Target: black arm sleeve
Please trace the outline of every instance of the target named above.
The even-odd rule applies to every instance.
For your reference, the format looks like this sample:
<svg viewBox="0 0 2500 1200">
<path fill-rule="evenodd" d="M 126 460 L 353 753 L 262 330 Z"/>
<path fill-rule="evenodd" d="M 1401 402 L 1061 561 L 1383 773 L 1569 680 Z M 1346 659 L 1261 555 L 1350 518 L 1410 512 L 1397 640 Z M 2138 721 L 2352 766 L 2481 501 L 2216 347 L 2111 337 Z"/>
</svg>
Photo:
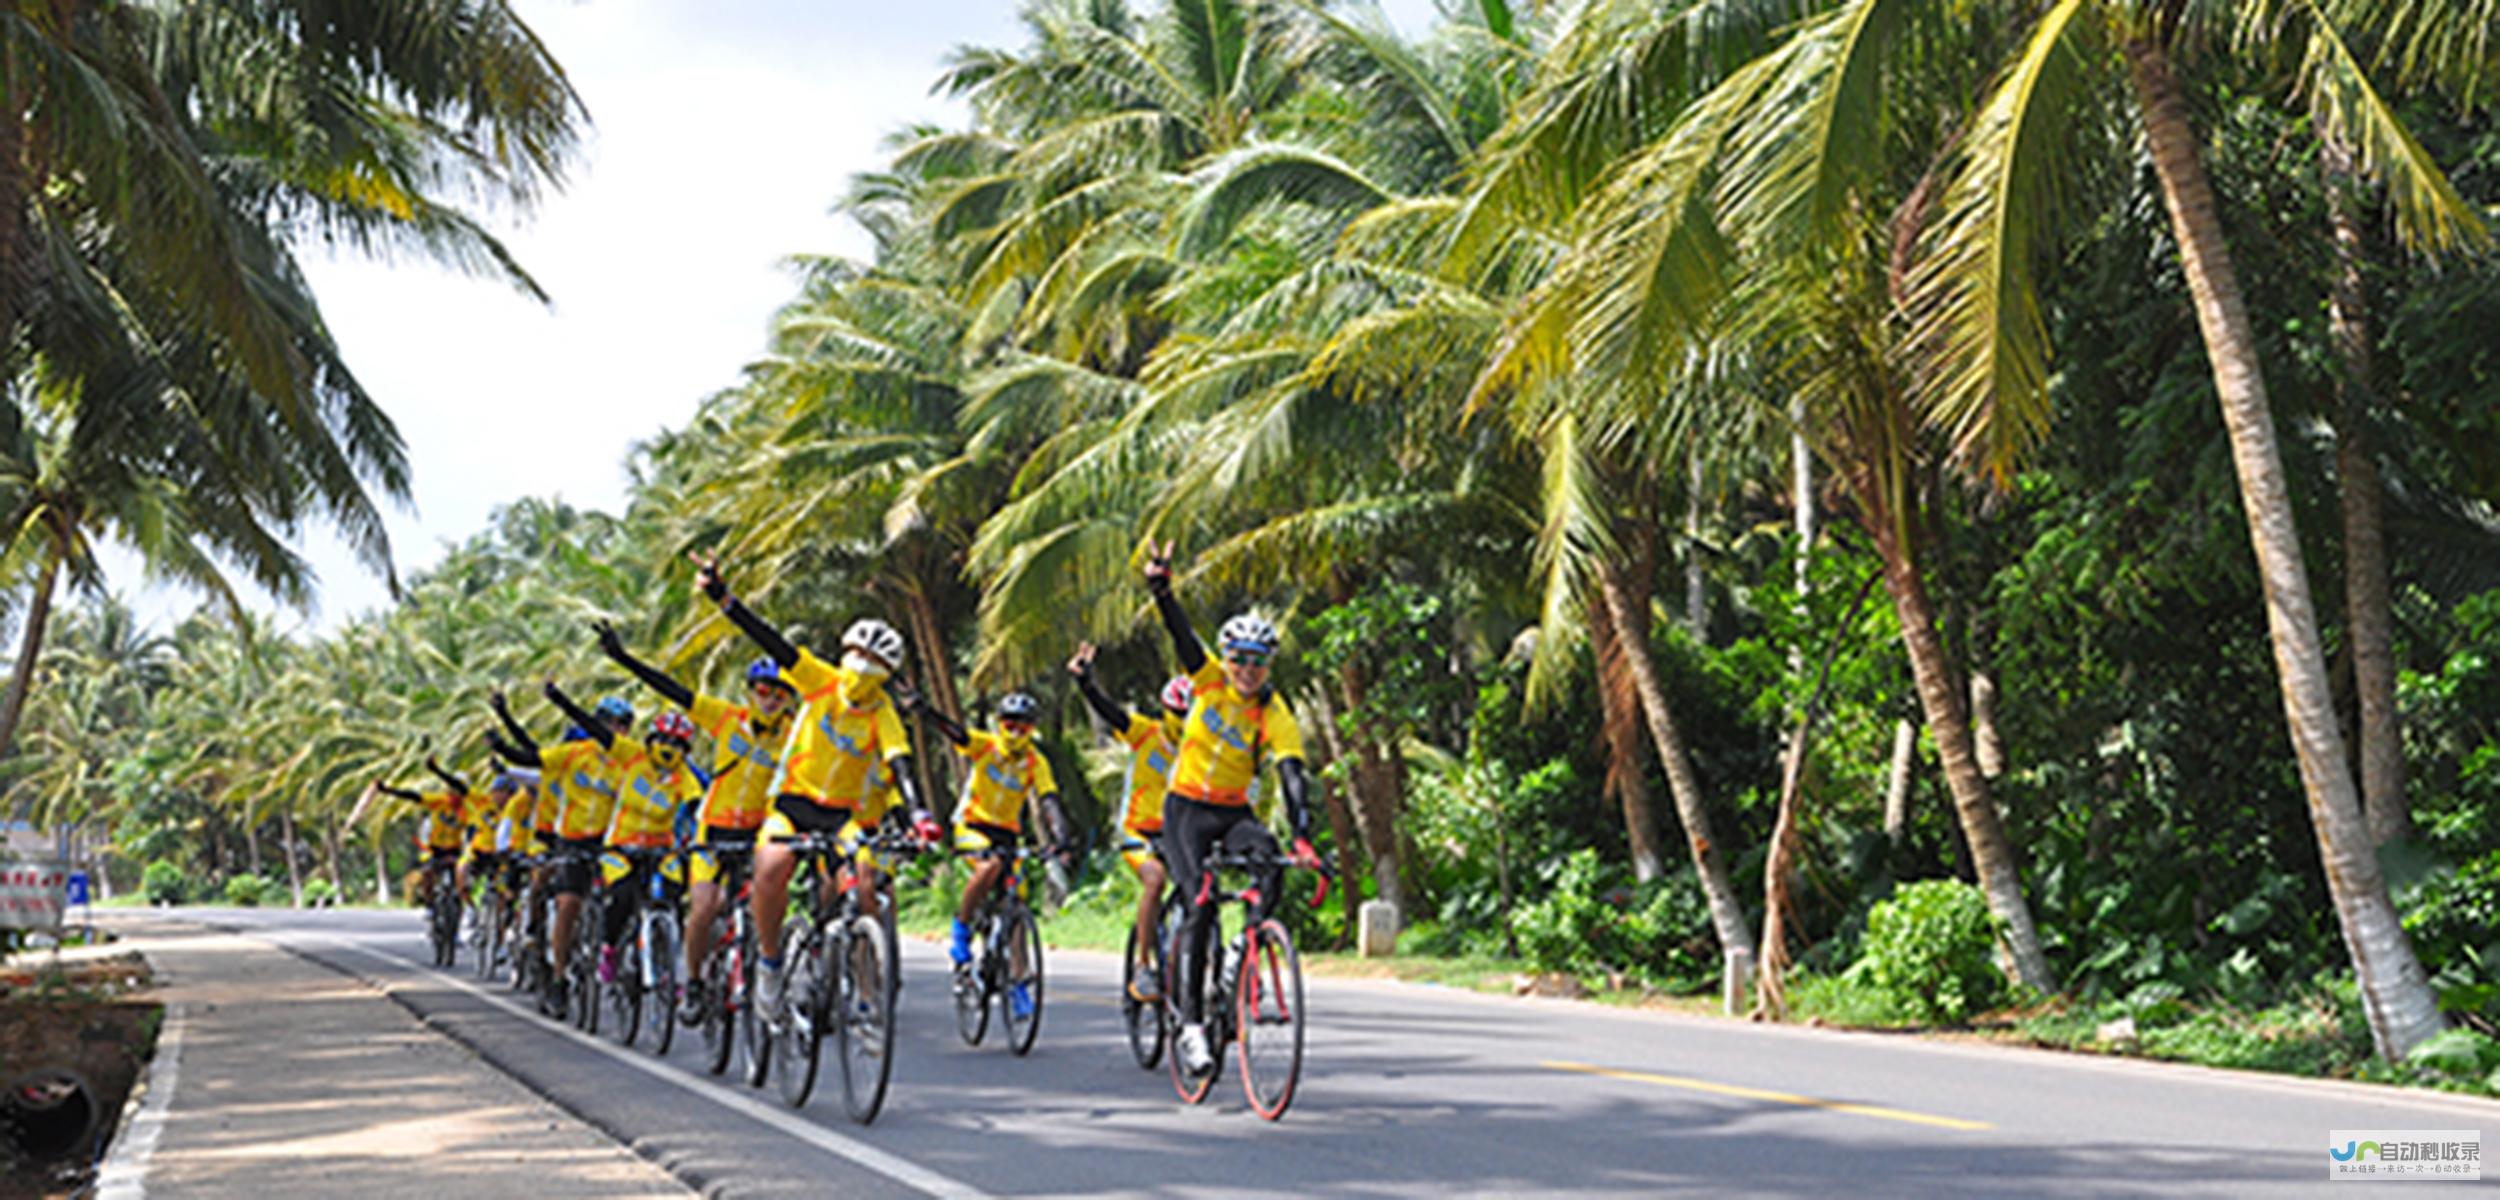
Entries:
<svg viewBox="0 0 2500 1200">
<path fill-rule="evenodd" d="M 888 766 L 892 774 L 895 786 L 902 799 L 904 810 L 915 820 L 930 813 L 919 790 L 912 757 L 908 755 L 901 755 L 889 761 Z"/>
<path fill-rule="evenodd" d="M 535 767 L 543 764 L 535 747 L 516 746 L 503 740 L 500 736 L 490 730 L 487 734 L 488 745 L 492 752 L 512 764 Z"/>
<path fill-rule="evenodd" d="M 376 784 L 376 790 L 383 794 L 394 798 L 413 802 L 422 800 L 422 795 L 418 792 L 386 784 Z"/>
<path fill-rule="evenodd" d="M 1311 830 L 1311 818 L 1309 792 L 1310 781 L 1306 765 L 1300 757 L 1281 759 L 1277 764 L 1277 774 L 1281 785 L 1290 827 L 1295 838 L 1308 840 Z"/>
<path fill-rule="evenodd" d="M 558 687 L 550 684 L 546 691 L 548 698 L 569 721 L 586 731 L 604 749 L 614 746 L 616 736 L 604 723 L 582 708 Z"/>
<path fill-rule="evenodd" d="M 970 745 L 969 731 L 961 722 L 930 704 L 922 704 L 918 711 L 950 742 L 960 749 Z"/>
<path fill-rule="evenodd" d="M 457 795 L 468 795 L 470 790 L 464 780 L 459 776 L 442 768 L 437 762 L 429 758 L 426 766 Z"/>
<path fill-rule="evenodd" d="M 799 660 L 798 650 L 780 632 L 733 596 L 720 602 L 722 611 L 732 622 L 782 667 L 786 669 L 795 667 Z"/>
<path fill-rule="evenodd" d="M 608 655 L 638 679 L 678 708 L 691 710 L 694 699 L 692 690 L 665 673 L 621 650 Z"/>
<path fill-rule="evenodd" d="M 513 745 L 530 752 L 534 762 L 537 744 L 510 713 L 508 707 L 499 706 L 494 707 L 497 716 L 511 737 Z"/>
<path fill-rule="evenodd" d="M 1089 671 L 1076 676 L 1077 685 L 1089 707 L 1108 725 L 1115 736 L 1125 731 L 1129 723 L 1130 711 L 1101 691 Z"/>
<path fill-rule="evenodd" d="M 1191 627 L 1187 615 L 1167 583 L 1150 587 L 1158 611 L 1173 641 L 1176 655 L 1184 674 L 1194 675 L 1208 660 L 1203 646 Z"/>
</svg>

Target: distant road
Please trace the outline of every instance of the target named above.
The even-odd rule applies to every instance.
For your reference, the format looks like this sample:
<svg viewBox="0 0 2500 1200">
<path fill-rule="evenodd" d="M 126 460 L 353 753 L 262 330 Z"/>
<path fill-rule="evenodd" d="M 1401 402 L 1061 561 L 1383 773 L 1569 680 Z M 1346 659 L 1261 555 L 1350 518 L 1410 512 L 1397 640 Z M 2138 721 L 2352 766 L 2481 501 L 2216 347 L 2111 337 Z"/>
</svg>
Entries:
<svg viewBox="0 0 2500 1200">
<path fill-rule="evenodd" d="M 1294 1109 L 1277 1125 L 1249 1114 L 1231 1071 L 1206 1108 L 1178 1104 L 1164 1072 L 1141 1072 L 1130 1059 L 1116 1006 L 1115 956 L 1054 952 L 1041 1039 L 1030 1058 L 963 1045 L 954 1032 L 942 949 L 908 939 L 893 1090 L 879 1122 L 863 1129 L 845 1119 L 831 1077 L 804 1111 L 701 1069 L 690 1030 L 667 1061 L 607 1041 L 597 1049 L 518 1009 L 508 989 L 432 970 L 416 911 L 185 910 L 183 915 L 243 928 L 378 984 L 536 1090 L 713 1194 L 775 1196 L 928 1194 L 1439 1197 L 1485 1195 L 2251 1196 L 2315 1192 L 2348 1197 L 2361 1185 L 2328 1183 L 2324 1148 L 2330 1128 L 2482 1129 L 2487 1148 L 2500 1144 L 2500 1103 L 2001 1048 L 1752 1025 L 1375 982 L 1313 979 L 1307 1069 Z"/>
</svg>

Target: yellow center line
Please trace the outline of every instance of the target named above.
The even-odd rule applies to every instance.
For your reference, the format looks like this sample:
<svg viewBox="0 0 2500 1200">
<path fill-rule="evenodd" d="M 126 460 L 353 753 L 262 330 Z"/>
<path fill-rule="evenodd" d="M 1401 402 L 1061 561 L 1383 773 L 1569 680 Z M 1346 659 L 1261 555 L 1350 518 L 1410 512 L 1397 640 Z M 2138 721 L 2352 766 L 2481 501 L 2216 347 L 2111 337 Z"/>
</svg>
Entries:
<svg viewBox="0 0 2500 1200">
<path fill-rule="evenodd" d="M 1995 1128 L 1989 1123 L 1920 1113 L 1886 1107 L 1831 1100 L 1689 1078 L 1622 1070 L 1564 1061 L 1546 1061 L 1540 1064 L 1545 1068 L 1741 1098 L 1759 1100 L 1964 1131 L 1981 1131 Z"/>
</svg>

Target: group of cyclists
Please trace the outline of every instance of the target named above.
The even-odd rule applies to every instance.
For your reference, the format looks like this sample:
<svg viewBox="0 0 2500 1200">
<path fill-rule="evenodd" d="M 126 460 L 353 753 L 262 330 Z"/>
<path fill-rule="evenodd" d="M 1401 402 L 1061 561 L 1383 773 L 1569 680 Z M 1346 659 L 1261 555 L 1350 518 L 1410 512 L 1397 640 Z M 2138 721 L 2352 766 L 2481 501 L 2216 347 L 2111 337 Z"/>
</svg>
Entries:
<svg viewBox="0 0 2500 1200">
<path fill-rule="evenodd" d="M 784 1096 L 803 1104 L 820 1027 L 851 1039 L 875 1075 L 874 1098 L 851 1104 L 855 1119 L 873 1119 L 889 1068 L 896 995 L 892 858 L 949 847 L 972 862 L 947 939 L 959 1016 L 987 999 L 978 974 L 1004 955 L 999 1004 L 1027 1048 L 1040 1000 L 1039 940 L 1029 936 L 1004 952 L 996 919 L 1002 901 L 1021 913 L 1019 860 L 1039 850 L 1067 862 L 1076 846 L 1050 764 L 1035 742 L 1041 704 L 1020 690 L 997 700 L 992 729 L 970 729 L 908 685 L 904 637 L 875 617 L 852 622 L 831 662 L 796 644 L 732 593 L 715 560 L 696 557 L 696 588 L 763 653 L 746 669 L 743 699 L 707 695 L 635 656 L 612 624 L 592 626 L 603 654 L 665 702 L 640 728 L 631 702 L 611 695 L 586 708 L 552 679 L 541 690 L 570 726 L 544 741 L 517 720 L 499 689 L 487 697 L 500 729 L 486 739 L 497 764 L 475 781 L 427 758 L 440 789 L 378 787 L 423 809 L 418 836 L 436 896 L 438 960 L 472 895 L 471 927 L 486 966 L 509 960 L 517 984 L 539 991 L 542 1010 L 596 1028 L 594 990 L 639 989 L 623 1037 L 646 1015 L 664 1054 L 670 1021 L 703 1028 L 719 1073 L 743 1030 L 750 1082 L 763 1084 L 772 1045 L 783 1045 Z M 1321 868 L 1311 841 L 1311 781 L 1296 720 L 1269 681 L 1279 631 L 1254 611 L 1226 620 L 1210 655 L 1174 593 L 1169 544 L 1149 554 L 1143 577 L 1180 667 L 1145 713 L 1121 705 L 1094 677 L 1095 647 L 1082 643 L 1066 666 L 1089 708 L 1127 752 L 1117 848 L 1142 885 L 1122 1000 L 1141 1065 L 1152 1068 L 1169 1032 L 1174 1081 L 1186 1098 L 1203 1099 L 1227 1041 L 1239 1040 L 1253 1105 L 1272 1118 L 1289 1102 L 1301 1055 L 1299 966 L 1273 912 L 1286 865 Z M 967 778 L 945 829 L 921 789 L 904 718 L 919 717 L 961 758 Z M 1254 1079 L 1252 1025 L 1289 1027 L 1292 1065 L 1281 1092 Z M 1293 841 L 1287 854 L 1253 809 L 1261 767 L 1272 765 Z M 1238 899 L 1247 914 L 1239 940 L 1212 950 L 1220 985 L 1211 1026 L 1207 986 L 1218 905 Z M 1219 888 L 1219 868 L 1249 877 L 1238 893 Z"/>
</svg>

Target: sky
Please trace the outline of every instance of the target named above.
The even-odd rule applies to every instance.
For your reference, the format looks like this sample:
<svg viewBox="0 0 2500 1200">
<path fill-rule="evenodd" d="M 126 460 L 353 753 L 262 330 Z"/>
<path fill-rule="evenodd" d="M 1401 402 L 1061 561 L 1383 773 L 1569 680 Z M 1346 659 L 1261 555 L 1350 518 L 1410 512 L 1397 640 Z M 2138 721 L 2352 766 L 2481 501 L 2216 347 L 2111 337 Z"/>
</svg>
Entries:
<svg viewBox="0 0 2500 1200">
<path fill-rule="evenodd" d="M 880 166 L 885 137 L 914 122 L 961 123 L 963 107 L 928 92 L 944 54 L 958 44 L 1022 45 L 1012 0 L 517 0 L 517 7 L 572 78 L 593 123 L 567 185 L 523 220 L 494 222 L 500 236 L 553 299 L 544 306 L 497 281 L 465 277 L 425 262 L 305 256 L 305 269 L 349 365 L 399 425 L 413 472 L 412 505 L 387 513 L 397 566 L 405 576 L 482 528 L 494 506 L 527 495 L 553 495 L 579 506 L 616 511 L 626 495 L 630 446 L 688 418 L 702 398 L 730 385 L 763 346 L 770 316 L 796 289 L 782 262 L 796 252 L 867 256 L 867 237 L 828 210 L 853 175 Z M 326 629 L 390 602 L 386 587 L 325 530 L 312 531 L 301 547 L 319 575 L 317 608 L 309 614 L 280 613 L 280 624 Z M 142 587 L 130 555 L 108 554 L 109 584 L 132 595 L 143 617 L 164 628 L 198 602 L 179 590 Z M 1382 7 L 1403 30 L 1420 34 L 1433 19 L 1433 0 L 1385 0 Z"/>
</svg>

